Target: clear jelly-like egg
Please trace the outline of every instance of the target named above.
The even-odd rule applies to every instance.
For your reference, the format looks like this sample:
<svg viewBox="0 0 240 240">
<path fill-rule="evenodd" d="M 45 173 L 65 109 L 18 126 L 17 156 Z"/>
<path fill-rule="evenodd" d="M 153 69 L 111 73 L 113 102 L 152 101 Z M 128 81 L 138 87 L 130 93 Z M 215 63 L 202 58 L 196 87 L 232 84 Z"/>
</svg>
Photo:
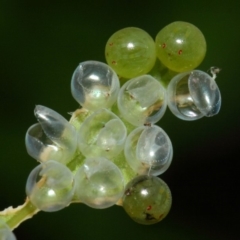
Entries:
<svg viewBox="0 0 240 240">
<path fill-rule="evenodd" d="M 96 110 L 100 108 L 109 108 L 113 105 L 117 98 L 117 96 L 120 86 L 119 80 L 115 72 L 106 64 L 101 62 L 95 61 L 87 61 L 80 63 L 74 72 L 72 77 L 71 84 L 71 91 L 73 96 L 78 103 L 85 108 L 92 111 Z"/>
<path fill-rule="evenodd" d="M 83 155 L 87 157 L 96 157 L 100 156 L 105 157 L 110 159 L 118 154 L 122 151 L 127 135 L 127 130 L 121 119 L 110 111 L 106 109 L 100 109 L 87 118 L 83 123 L 79 131 L 78 138 L 78 142 L 79 148 Z"/>
<path fill-rule="evenodd" d="M 97 157 L 95 158 L 87 158 L 85 161 L 83 166 L 79 168 L 75 176 L 76 188 L 76 196 L 78 200 L 93 208 L 103 209 L 109 207 L 113 205 L 122 197 L 124 190 L 124 180 L 121 172 L 119 168 L 112 162 L 105 158 L 101 157 Z"/>
<path fill-rule="evenodd" d="M 167 92 L 168 105 L 173 114 L 177 117 L 181 119 L 189 121 L 196 120 L 204 116 L 209 117 L 216 115 L 220 111 L 221 103 L 221 96 L 220 91 L 213 77 L 202 71 L 198 70 L 192 70 L 194 71 L 181 73 L 175 76 L 168 85 Z"/>
<path fill-rule="evenodd" d="M 167 106 L 167 102 L 166 97 L 165 90 L 163 87 L 156 79 L 149 75 L 143 75 L 132 79 L 126 82 L 121 88 L 118 97 L 118 103 L 117 101 L 119 111 L 121 115 L 124 119 L 130 123 L 135 126 L 139 126 L 150 123 L 155 123 L 159 121 L 164 114 Z"/>
<path fill-rule="evenodd" d="M 166 171 L 170 165 L 172 160 L 173 152 L 172 144 L 168 136 L 163 129 L 155 125 L 151 126 L 142 126 L 137 128 L 131 132 L 127 138 L 125 145 L 124 151 L 126 159 L 129 164 L 136 173 L 141 174 L 159 175 Z"/>
<path fill-rule="evenodd" d="M 46 162 L 39 165 L 31 171 L 27 180 L 26 189 L 26 193 L 33 205 L 34 205 L 39 209 L 43 211 L 49 212 L 53 212 L 62 209 L 70 204 L 74 193 L 74 184 L 73 175 L 69 169 L 64 165 L 55 161 L 50 160 Z"/>
<path fill-rule="evenodd" d="M 60 162 L 64 164 L 68 163 L 71 159 L 76 150 L 77 146 L 77 134 L 75 128 L 63 117 L 52 109 L 39 105 L 37 105 L 34 111 L 36 117 L 39 123 L 32 125 L 27 131 L 25 138 L 25 142 L 28 154 L 40 162 L 44 162 L 50 160 L 54 160 Z"/>
</svg>

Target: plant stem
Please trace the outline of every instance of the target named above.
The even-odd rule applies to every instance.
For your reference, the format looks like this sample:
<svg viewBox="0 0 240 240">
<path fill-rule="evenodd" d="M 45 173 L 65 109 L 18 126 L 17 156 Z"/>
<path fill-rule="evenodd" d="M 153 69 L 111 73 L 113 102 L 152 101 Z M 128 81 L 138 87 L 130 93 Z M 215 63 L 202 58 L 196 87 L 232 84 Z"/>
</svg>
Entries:
<svg viewBox="0 0 240 240">
<path fill-rule="evenodd" d="M 41 211 L 35 207 L 30 201 L 28 198 L 27 198 L 24 204 L 19 206 L 15 208 L 11 207 L 9 207 L 4 210 L 0 212 L 0 219 L 2 219 L 9 227 L 12 230 L 16 228 L 24 221 L 30 218 L 38 212 Z"/>
</svg>

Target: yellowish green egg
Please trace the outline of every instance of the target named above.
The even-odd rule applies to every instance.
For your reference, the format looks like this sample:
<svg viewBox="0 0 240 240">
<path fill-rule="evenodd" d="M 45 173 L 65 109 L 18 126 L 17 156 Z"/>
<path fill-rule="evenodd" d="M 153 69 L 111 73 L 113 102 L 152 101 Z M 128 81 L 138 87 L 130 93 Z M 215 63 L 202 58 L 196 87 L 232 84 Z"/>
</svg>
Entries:
<svg viewBox="0 0 240 240">
<path fill-rule="evenodd" d="M 105 55 L 108 65 L 112 67 L 120 77 L 128 78 L 132 78 L 148 73 L 153 67 L 155 63 L 156 59 L 156 50 L 154 41 L 148 33 L 141 29 L 133 27 L 129 27 L 120 30 L 116 32 L 111 36 L 107 42 L 105 50 Z"/>
<path fill-rule="evenodd" d="M 156 46 L 157 56 L 164 65 L 173 71 L 180 72 L 184 72 L 189 71 L 197 67 L 201 63 L 205 56 L 206 52 L 206 42 L 203 34 L 197 27 L 192 24 L 185 22 L 178 21 L 170 24 L 165 27 L 157 34 L 156 39 Z"/>
</svg>

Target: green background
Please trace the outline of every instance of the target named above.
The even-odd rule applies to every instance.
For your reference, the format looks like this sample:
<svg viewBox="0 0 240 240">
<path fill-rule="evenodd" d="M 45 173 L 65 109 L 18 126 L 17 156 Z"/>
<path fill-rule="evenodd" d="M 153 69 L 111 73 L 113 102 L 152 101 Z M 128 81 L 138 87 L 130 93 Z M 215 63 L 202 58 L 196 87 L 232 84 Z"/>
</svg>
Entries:
<svg viewBox="0 0 240 240">
<path fill-rule="evenodd" d="M 207 41 L 208 48 L 206 57 L 199 69 L 206 71 L 213 65 L 222 68 L 217 80 L 223 99 L 220 114 L 212 118 L 206 118 L 193 122 L 185 122 L 175 117 L 168 110 L 159 124 L 170 136 L 174 149 L 174 156 L 172 164 L 167 172 L 161 176 L 169 184 L 173 197 L 173 207 L 167 218 L 158 224 L 150 226 L 138 225 L 127 216 L 122 208 L 114 207 L 104 210 L 95 210 L 81 204 L 75 204 L 61 211 L 53 213 L 39 213 L 34 218 L 23 223 L 15 232 L 18 239 L 48 240 L 53 239 L 67 240 L 78 239 L 88 240 L 93 239 L 114 239 L 189 240 L 233 240 L 237 239 L 237 228 L 239 228 L 239 185 L 237 181 L 239 153 L 240 81 L 239 73 L 240 39 L 240 6 L 238 1 L 206 1 L 202 0 L 190 1 L 103 1 L 33 1 L 1 0 L 0 7 L 0 142 L 1 149 L 0 162 L 0 210 L 12 205 L 15 207 L 25 200 L 25 185 L 28 174 L 38 163 L 27 155 L 24 142 L 24 136 L 29 126 L 36 122 L 32 111 L 37 103 L 57 111 L 65 117 L 69 118 L 68 112 L 75 110 L 78 106 L 71 95 L 70 90 L 71 75 L 79 62 L 90 60 L 104 61 L 104 50 L 107 39 L 116 31 L 122 28 L 132 26 L 142 28 L 154 38 L 160 29 L 171 22 L 179 20 L 189 22 L 201 29 Z"/>
</svg>

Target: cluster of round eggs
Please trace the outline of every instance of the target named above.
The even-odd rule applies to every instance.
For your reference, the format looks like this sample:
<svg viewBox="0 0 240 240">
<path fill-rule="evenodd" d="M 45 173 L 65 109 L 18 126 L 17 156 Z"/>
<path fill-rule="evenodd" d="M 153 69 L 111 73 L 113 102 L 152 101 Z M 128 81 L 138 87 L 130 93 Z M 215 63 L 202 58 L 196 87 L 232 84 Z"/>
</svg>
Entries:
<svg viewBox="0 0 240 240">
<path fill-rule="evenodd" d="M 156 223 L 163 219 L 169 211 L 171 206 L 171 192 L 166 183 L 157 176 L 166 171 L 171 163 L 173 155 L 172 143 L 166 132 L 156 124 L 163 116 L 168 106 L 174 115 L 181 119 L 190 121 L 198 119 L 204 116 L 213 116 L 219 112 L 221 105 L 221 95 L 215 79 L 218 68 L 211 68 L 212 76 L 200 70 L 194 70 L 202 61 L 206 53 L 206 41 L 200 30 L 192 24 L 184 22 L 175 22 L 166 26 L 157 34 L 155 43 L 148 33 L 141 29 L 132 27 L 122 29 L 113 34 L 107 42 L 105 52 L 107 64 L 96 61 L 86 61 L 79 64 L 72 76 L 71 87 L 72 95 L 82 107 L 74 112 L 69 122 L 53 110 L 43 106 L 37 105 L 34 112 L 38 122 L 28 129 L 26 136 L 27 153 L 41 163 L 30 173 L 27 182 L 26 189 L 27 195 L 33 205 L 40 210 L 51 212 L 59 210 L 67 206 L 72 202 L 81 202 L 93 208 L 106 208 L 116 204 L 121 205 L 134 221 L 143 224 L 151 224 Z M 165 89 L 166 75 L 168 84 Z M 163 74 L 164 70 L 171 74 Z"/>
</svg>

